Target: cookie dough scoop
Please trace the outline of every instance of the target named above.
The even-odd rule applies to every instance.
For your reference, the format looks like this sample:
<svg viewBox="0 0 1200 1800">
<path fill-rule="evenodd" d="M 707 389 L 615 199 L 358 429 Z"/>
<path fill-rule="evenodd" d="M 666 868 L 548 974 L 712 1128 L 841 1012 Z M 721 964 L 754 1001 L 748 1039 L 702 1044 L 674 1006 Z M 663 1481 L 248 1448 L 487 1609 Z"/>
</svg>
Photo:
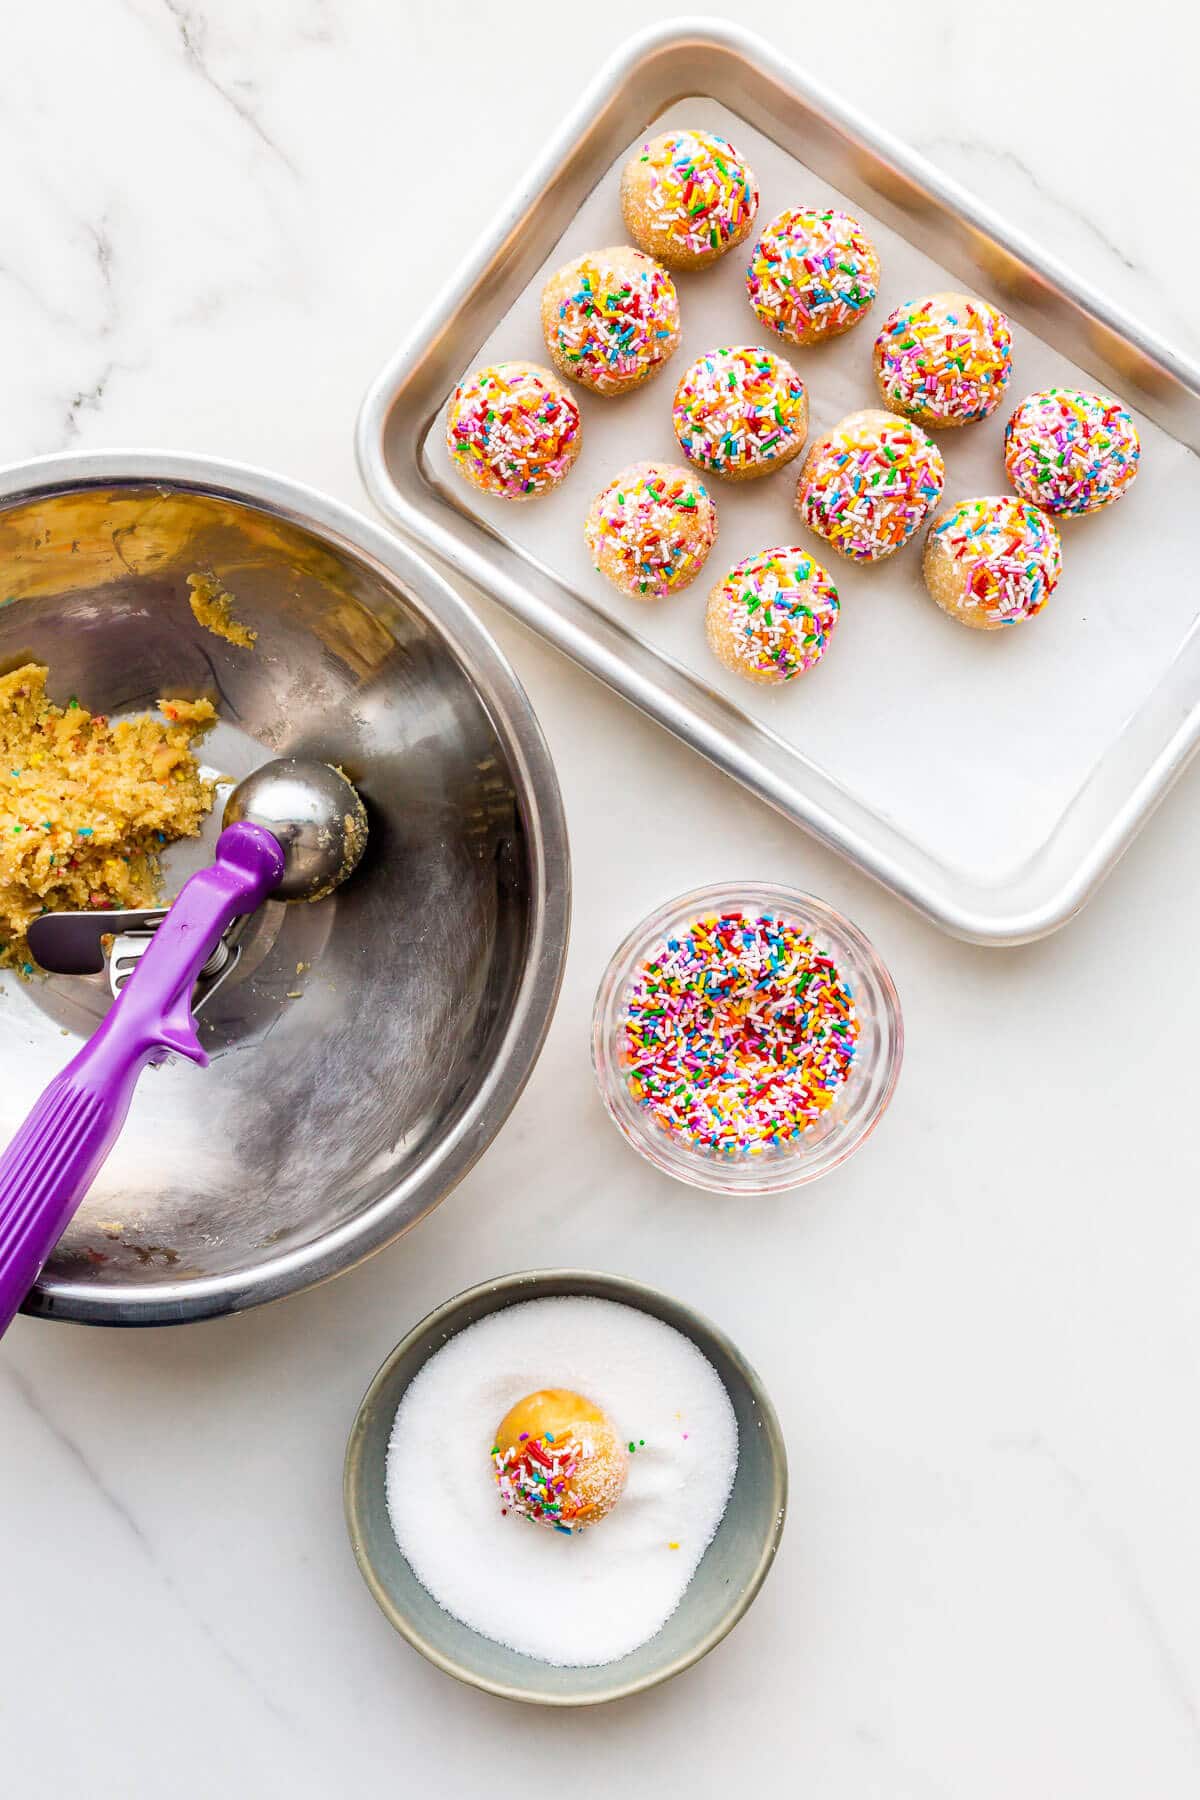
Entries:
<svg viewBox="0 0 1200 1800">
<path fill-rule="evenodd" d="M 190 877 L 166 912 L 99 1028 L 47 1087 L 0 1159 L 0 1335 L 5 1331 L 120 1134 L 141 1070 L 175 1052 L 204 1067 L 209 1059 L 197 1038 L 192 1000 L 198 978 L 235 920 L 256 910 L 270 895 L 289 902 L 321 899 L 355 870 L 367 842 L 367 818 L 360 798 L 344 775 L 317 760 L 286 759 L 267 764 L 236 787 L 227 803 L 213 863 Z"/>
</svg>

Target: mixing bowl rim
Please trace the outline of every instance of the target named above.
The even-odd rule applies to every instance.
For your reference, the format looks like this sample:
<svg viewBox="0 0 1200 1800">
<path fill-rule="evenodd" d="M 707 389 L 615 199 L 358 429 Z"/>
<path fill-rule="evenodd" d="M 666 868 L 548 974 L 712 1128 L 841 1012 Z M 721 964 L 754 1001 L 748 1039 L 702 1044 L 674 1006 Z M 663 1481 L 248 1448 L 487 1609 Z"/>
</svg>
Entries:
<svg viewBox="0 0 1200 1800">
<path fill-rule="evenodd" d="M 5 510 L 42 498 L 98 487 L 165 486 L 263 510 L 287 523 L 315 533 L 386 579 L 400 583 L 410 603 L 433 623 L 467 673 L 512 764 L 530 850 L 532 903 L 527 954 L 507 1025 L 491 1067 L 444 1139 L 428 1157 L 362 1212 L 304 1245 L 270 1256 L 250 1270 L 141 1287 L 134 1283 L 105 1287 L 44 1276 L 24 1304 L 30 1314 L 82 1323 L 133 1326 L 183 1323 L 229 1314 L 306 1289 L 351 1268 L 402 1235 L 444 1199 L 488 1147 L 524 1088 L 546 1038 L 562 982 L 570 919 L 569 843 L 561 794 L 549 748 L 525 689 L 498 644 L 442 574 L 400 539 L 343 502 L 269 470 L 216 457 L 147 449 L 109 450 L 79 454 L 62 452 L 0 467 L 0 506 Z M 419 1208 L 400 1225 L 395 1214 L 416 1196 Z"/>
<path fill-rule="evenodd" d="M 772 1566 L 783 1535 L 788 1503 L 788 1466 L 786 1444 L 781 1422 L 762 1378 L 729 1335 L 700 1310 L 667 1291 L 632 1277 L 603 1271 L 574 1268 L 538 1268 L 492 1277 L 448 1298 L 416 1323 L 385 1358 L 371 1381 L 356 1412 L 343 1462 L 343 1504 L 347 1529 L 357 1567 L 373 1599 L 396 1632 L 433 1665 L 464 1684 L 507 1700 L 554 1707 L 591 1706 L 627 1698 L 662 1684 L 699 1662 L 731 1632 L 754 1602 Z M 531 1670 L 530 1685 L 522 1687 L 486 1676 L 434 1645 L 391 1597 L 370 1556 L 358 1521 L 364 1476 L 363 1446 L 368 1420 L 397 1365 L 425 1340 L 436 1336 L 441 1340 L 421 1359 L 420 1368 L 456 1332 L 449 1327 L 478 1302 L 489 1302 L 470 1322 L 522 1300 L 581 1293 L 650 1312 L 690 1338 L 707 1357 L 713 1345 L 739 1375 L 756 1410 L 769 1458 L 771 1482 L 768 1515 L 772 1520 L 749 1576 L 730 1597 L 719 1619 L 688 1648 L 641 1676 L 593 1693 L 571 1693 L 533 1686 L 540 1663 L 536 1657 L 527 1658 Z"/>
</svg>

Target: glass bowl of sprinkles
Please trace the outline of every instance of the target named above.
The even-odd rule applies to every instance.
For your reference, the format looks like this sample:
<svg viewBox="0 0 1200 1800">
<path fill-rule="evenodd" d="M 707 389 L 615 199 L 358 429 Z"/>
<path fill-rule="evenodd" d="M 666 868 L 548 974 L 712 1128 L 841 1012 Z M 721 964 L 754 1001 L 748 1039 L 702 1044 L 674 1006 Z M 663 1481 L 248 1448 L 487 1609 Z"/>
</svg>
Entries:
<svg viewBox="0 0 1200 1800">
<path fill-rule="evenodd" d="M 871 943 L 855 925 L 819 899 L 782 885 L 747 883 L 704 887 L 670 901 L 636 925 L 612 957 L 597 993 L 593 1021 L 593 1062 L 602 1099 L 623 1136 L 654 1165 L 684 1183 L 724 1193 L 771 1193 L 799 1187 L 828 1173 L 856 1150 L 878 1123 L 894 1092 L 903 1054 L 903 1022 L 894 983 Z"/>
</svg>

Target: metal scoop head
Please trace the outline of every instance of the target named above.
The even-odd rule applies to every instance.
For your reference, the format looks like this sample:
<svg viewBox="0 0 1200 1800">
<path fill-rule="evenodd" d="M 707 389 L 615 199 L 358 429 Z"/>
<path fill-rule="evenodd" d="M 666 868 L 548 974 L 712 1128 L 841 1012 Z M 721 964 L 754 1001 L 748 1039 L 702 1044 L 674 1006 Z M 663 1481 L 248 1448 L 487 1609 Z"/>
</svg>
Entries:
<svg viewBox="0 0 1200 1800">
<path fill-rule="evenodd" d="M 365 850 L 368 830 L 366 810 L 352 783 L 337 769 L 316 759 L 289 758 L 271 761 L 240 782 L 230 795 L 223 813 L 223 826 L 246 821 L 264 828 L 276 839 L 284 853 L 284 873 L 272 897 L 285 901 L 311 901 L 325 897 L 354 871 Z"/>
</svg>

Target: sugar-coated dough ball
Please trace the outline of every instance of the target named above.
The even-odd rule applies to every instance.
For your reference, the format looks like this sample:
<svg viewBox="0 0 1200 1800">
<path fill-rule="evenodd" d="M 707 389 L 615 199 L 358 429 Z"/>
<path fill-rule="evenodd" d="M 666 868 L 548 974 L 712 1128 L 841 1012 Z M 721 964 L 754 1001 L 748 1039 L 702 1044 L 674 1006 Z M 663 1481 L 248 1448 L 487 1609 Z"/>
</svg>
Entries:
<svg viewBox="0 0 1200 1800">
<path fill-rule="evenodd" d="M 790 364 L 770 351 L 752 347 L 718 348 L 695 360 L 676 387 L 673 405 L 673 425 L 677 440 L 688 459 L 709 472 L 737 480 L 761 477 L 781 467 L 799 453 L 807 436 L 808 408 L 804 383 Z"/>
<path fill-rule="evenodd" d="M 678 345 L 680 324 L 678 299 L 672 277 L 649 256 L 626 245 L 586 254 L 561 268 L 548 280 L 541 297 L 541 320 L 547 348 L 558 371 L 601 395 L 613 396 L 635 389 L 662 367 Z"/>
<path fill-rule="evenodd" d="M 1097 393 L 1051 388 L 1031 395 L 1021 403 L 1007 424 L 1005 438 L 1005 466 L 1012 484 L 1025 499 L 1052 513 L 1077 515 L 1094 512 L 1122 497 L 1137 476 L 1141 443 L 1130 413 L 1114 399 Z"/>
<path fill-rule="evenodd" d="M 857 220 L 841 210 L 798 208 L 783 211 L 766 227 L 754 248 L 746 277 L 749 299 L 761 322 L 783 337 L 804 347 L 847 332 L 865 316 L 877 293 L 880 270 L 877 252 Z"/>
<path fill-rule="evenodd" d="M 621 591 L 636 598 L 655 599 L 687 586 L 701 570 L 716 538 L 718 527 L 716 508 L 703 484 L 691 470 L 676 465 L 644 462 L 626 467 L 593 499 L 584 527 L 585 538 L 596 568 Z"/>
<path fill-rule="evenodd" d="M 940 452 L 920 426 L 881 409 L 853 412 L 812 444 L 797 483 L 796 504 L 803 523 L 849 561 L 872 562 L 888 557 L 908 541 L 938 501 L 944 482 L 944 464 Z"/>
<path fill-rule="evenodd" d="M 944 292 L 904 304 L 887 318 L 875 342 L 874 355 L 876 378 L 886 407 L 932 429 L 961 426 L 988 417 L 999 403 L 1011 373 L 1011 334 L 1006 316 L 990 304 L 960 293 Z"/>
<path fill-rule="evenodd" d="M 706 613 L 706 633 L 713 652 L 728 669 L 759 685 L 775 685 L 794 679 L 814 667 L 825 652 L 840 613 L 836 587 L 826 570 L 802 547 L 784 545 L 749 556 L 734 567 L 710 593 Z"/>
<path fill-rule="evenodd" d="M 1061 574 L 1061 544 L 1053 522 L 1028 502 L 1006 495 L 965 500 L 944 512 L 932 525 L 926 539 L 923 570 L 929 593 L 943 610 L 966 626 L 987 631 L 1018 623 L 1041 611 Z"/>
<path fill-rule="evenodd" d="M 681 270 L 700 268 L 714 261 L 748 236 L 758 207 L 759 193 L 754 173 L 727 140 L 703 131 L 677 130 L 644 143 L 624 167 L 621 184 L 621 205 L 626 226 L 637 245 L 669 267 Z"/>
<path fill-rule="evenodd" d="M 579 409 L 568 390 L 555 374 L 531 362 L 510 361 L 479 369 L 456 388 L 448 409 L 446 439 L 452 462 L 464 479 L 484 492 L 520 501 L 553 489 L 567 476 L 579 453 L 582 431 Z"/>
<path fill-rule="evenodd" d="M 527 1395 L 510 1409 L 497 1429 L 492 1450 L 493 1467 L 503 1509 L 566 1534 L 595 1523 L 612 1510 L 624 1489 L 628 1464 L 627 1453 L 606 1413 L 579 1393 L 563 1389 L 544 1389 Z"/>
</svg>

